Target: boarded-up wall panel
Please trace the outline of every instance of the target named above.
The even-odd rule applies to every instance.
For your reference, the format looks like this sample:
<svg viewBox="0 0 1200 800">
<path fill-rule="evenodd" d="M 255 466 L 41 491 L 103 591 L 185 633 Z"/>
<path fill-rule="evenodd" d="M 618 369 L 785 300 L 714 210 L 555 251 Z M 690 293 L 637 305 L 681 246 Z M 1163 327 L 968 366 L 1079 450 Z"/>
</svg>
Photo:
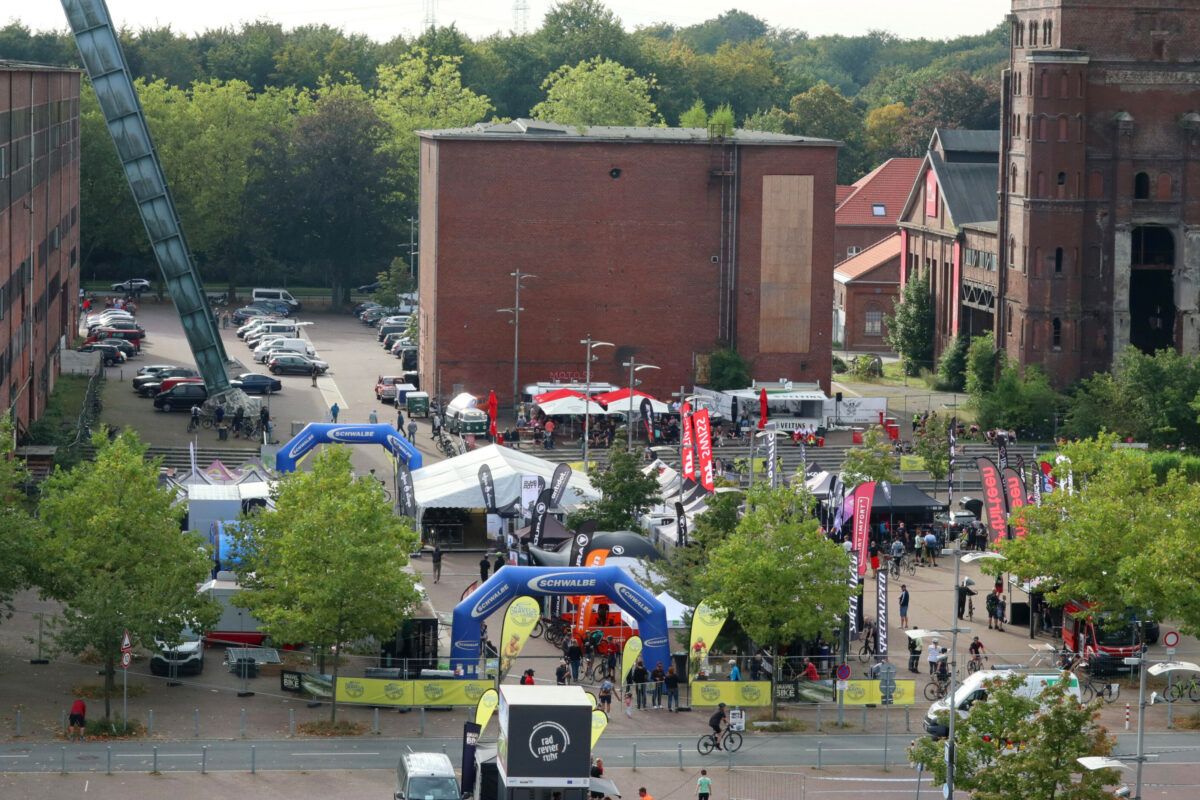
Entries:
<svg viewBox="0 0 1200 800">
<path fill-rule="evenodd" d="M 812 279 L 813 177 L 806 175 L 771 175 L 763 177 L 759 352 L 766 353 L 807 353 L 810 345 Z"/>
</svg>

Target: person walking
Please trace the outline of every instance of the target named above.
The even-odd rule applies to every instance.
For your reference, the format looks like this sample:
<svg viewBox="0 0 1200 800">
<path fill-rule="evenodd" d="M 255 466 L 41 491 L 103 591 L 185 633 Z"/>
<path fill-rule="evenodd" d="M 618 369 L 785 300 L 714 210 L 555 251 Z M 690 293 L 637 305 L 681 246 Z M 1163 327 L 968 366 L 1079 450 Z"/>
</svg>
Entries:
<svg viewBox="0 0 1200 800">
<path fill-rule="evenodd" d="M 598 701 L 600 709 L 606 713 L 611 713 L 611 709 L 612 695 L 615 690 L 615 685 L 611 678 L 606 678 L 600 683 Z"/>
<path fill-rule="evenodd" d="M 73 703 L 69 711 L 68 740 L 72 740 L 75 734 L 79 735 L 81 741 L 86 741 L 86 702 L 81 698 L 76 698 Z"/>
<path fill-rule="evenodd" d="M 956 588 L 957 596 L 957 616 L 961 621 L 964 617 L 968 597 L 978 594 L 970 588 L 971 582 L 969 578 L 964 578 L 961 584 Z"/>
<path fill-rule="evenodd" d="M 927 652 L 927 660 L 929 668 L 929 673 L 931 676 L 935 674 L 940 654 L 940 649 L 938 645 L 938 640 L 935 636 L 932 640 Z"/>
<path fill-rule="evenodd" d="M 378 424 L 378 415 L 375 409 L 372 409 L 369 415 L 368 420 L 369 424 Z"/>
<path fill-rule="evenodd" d="M 439 544 L 435 544 L 431 559 L 433 568 L 434 582 L 436 584 L 440 582 L 440 578 L 442 566 L 442 552 Z"/>
<path fill-rule="evenodd" d="M 637 697 L 637 706 L 638 710 L 645 710 L 647 706 L 647 684 L 649 680 L 650 674 L 646 668 L 642 659 L 639 657 L 631 674 L 631 680 L 634 685 L 635 692 Z"/>
<path fill-rule="evenodd" d="M 741 681 L 741 674 L 736 659 L 730 659 L 728 663 L 730 669 L 729 678 L 730 681 Z"/>
<path fill-rule="evenodd" d="M 505 556 L 502 552 L 498 552 L 495 558 L 493 568 L 493 574 L 497 573 L 505 566 L 506 562 Z"/>
<path fill-rule="evenodd" d="M 197 429 L 200 425 L 200 418 L 201 410 L 199 404 L 193 404 L 190 410 L 190 417 L 187 432 L 189 433 Z"/>
<path fill-rule="evenodd" d="M 579 643 L 576 639 L 572 638 L 568 646 L 566 654 L 570 667 L 573 682 L 578 682 L 580 665 L 582 657 L 582 649 Z"/>
<path fill-rule="evenodd" d="M 487 554 L 485 553 L 482 557 L 479 563 L 480 569 L 480 582 L 482 583 L 487 580 L 490 568 L 491 565 Z"/>
<path fill-rule="evenodd" d="M 311 383 L 312 387 L 317 387 L 317 383 L 318 377 L 320 373 L 318 367 L 314 365 L 311 372 Z"/>
<path fill-rule="evenodd" d="M 922 645 L 920 637 L 908 636 L 908 646 L 909 660 L 908 667 L 910 672 L 919 674 L 919 661 Z"/>
<path fill-rule="evenodd" d="M 1006 611 L 1007 607 L 1006 596 L 1002 594 L 999 597 L 997 605 L 996 621 L 997 629 L 1000 631 L 1005 631 L 1003 626 L 1006 619 Z"/>
<path fill-rule="evenodd" d="M 908 615 L 908 610 L 910 602 L 910 595 L 908 590 L 906 584 L 901 584 L 901 591 L 899 597 L 899 609 L 901 625 L 902 628 L 909 628 Z"/>
<path fill-rule="evenodd" d="M 330 414 L 332 422 L 335 424 L 338 422 L 338 418 L 340 411 L 340 407 L 335 401 L 330 408 Z"/>
<path fill-rule="evenodd" d="M 985 607 L 988 618 L 988 628 L 999 627 L 997 620 L 997 612 L 999 601 L 999 593 L 996 591 L 992 591 L 987 596 L 985 600 Z"/>
<path fill-rule="evenodd" d="M 566 685 L 569 673 L 569 669 L 566 663 L 565 659 L 560 659 L 560 662 L 555 671 L 556 685 Z M 601 695 L 599 702 L 602 708 L 603 707 L 604 701 L 603 695 Z"/>
<path fill-rule="evenodd" d="M 408 433 L 410 441 L 415 441 L 417 434 L 418 427 L 416 422 L 411 417 L 408 423 Z"/>
<path fill-rule="evenodd" d="M 396 427 L 397 431 L 402 432 L 405 430 L 405 420 L 404 416 L 403 411 L 398 408 L 397 413 L 397 420 Z"/>
<path fill-rule="evenodd" d="M 933 567 L 937 567 L 938 539 L 932 531 L 928 531 L 924 538 L 927 558 Z"/>
<path fill-rule="evenodd" d="M 678 713 L 679 705 L 679 679 L 674 666 L 668 668 L 664 681 L 664 686 L 667 698 L 667 711 Z"/>
<path fill-rule="evenodd" d="M 657 662 L 655 667 L 650 676 L 654 683 L 653 694 L 653 706 L 655 710 L 661 710 L 666 675 L 661 662 Z"/>
<path fill-rule="evenodd" d="M 245 411 L 243 406 L 238 406 L 234 414 L 231 425 L 235 438 L 239 438 L 245 421 Z"/>
<path fill-rule="evenodd" d="M 697 784 L 697 800 L 710 800 L 711 790 L 711 780 L 707 775 L 707 771 L 702 768 Z"/>
<path fill-rule="evenodd" d="M 264 404 L 260 409 L 260 426 L 263 431 L 265 431 L 270 421 L 270 410 L 268 406 Z"/>
</svg>

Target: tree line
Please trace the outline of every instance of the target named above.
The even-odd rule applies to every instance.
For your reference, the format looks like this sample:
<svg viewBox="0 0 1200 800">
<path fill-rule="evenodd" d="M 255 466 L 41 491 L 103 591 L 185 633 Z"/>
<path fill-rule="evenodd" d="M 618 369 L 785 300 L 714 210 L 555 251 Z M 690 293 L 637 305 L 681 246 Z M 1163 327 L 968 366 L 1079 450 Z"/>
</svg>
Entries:
<svg viewBox="0 0 1200 800">
<path fill-rule="evenodd" d="M 859 36 L 809 36 L 734 10 L 688 28 L 660 25 L 629 31 L 599 0 L 565 0 L 552 6 L 537 30 L 471 39 L 450 25 L 382 43 L 323 24 L 286 29 L 263 20 L 186 36 L 165 27 L 119 32 L 192 248 L 207 281 L 307 283 L 337 288 L 368 281 L 407 254 L 408 219 L 416 216 L 417 168 L 415 130 L 529 116 L 569 124 L 733 126 L 842 140 L 838 181 L 850 183 L 888 157 L 921 154 L 934 126 L 995 128 L 998 124 L 998 77 L 1008 55 L 1007 27 L 949 40 L 902 40 L 882 30 Z M 81 254 L 86 277 L 112 278 L 149 264 L 149 249 L 90 89 L 84 91 Z M 0 29 L 0 52 L 19 61 L 79 65 L 75 44 L 67 31 L 32 31 L 15 21 Z"/>
</svg>

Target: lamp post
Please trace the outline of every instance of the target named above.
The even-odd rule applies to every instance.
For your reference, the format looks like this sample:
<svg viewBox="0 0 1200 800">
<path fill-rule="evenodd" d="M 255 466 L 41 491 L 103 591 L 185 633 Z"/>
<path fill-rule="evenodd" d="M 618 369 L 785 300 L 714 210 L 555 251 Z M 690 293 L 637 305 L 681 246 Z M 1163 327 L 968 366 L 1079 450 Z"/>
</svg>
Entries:
<svg viewBox="0 0 1200 800">
<path fill-rule="evenodd" d="M 519 351 L 519 313 L 524 310 L 520 305 L 521 279 L 526 278 L 534 278 L 538 276 L 522 272 L 518 270 L 509 274 L 515 279 L 515 298 L 514 307 L 497 309 L 498 313 L 510 313 L 514 316 L 510 323 L 514 325 L 513 387 L 513 405 L 514 419 L 517 419 L 520 400 L 518 381 Z"/>
<path fill-rule="evenodd" d="M 635 359 L 631 358 L 629 362 L 623 362 L 621 366 L 629 368 L 629 389 L 627 423 L 627 451 L 632 451 L 633 409 L 633 390 L 636 385 L 640 385 L 641 381 L 635 381 L 634 373 L 646 369 L 661 369 L 657 366 L 648 364 L 638 364 Z"/>
<path fill-rule="evenodd" d="M 582 448 L 584 471 L 588 471 L 588 454 L 590 430 L 590 406 L 591 402 L 590 393 L 590 371 L 591 363 L 599 357 L 592 355 L 592 349 L 597 346 L 616 346 L 612 343 L 593 340 L 588 333 L 586 340 L 580 340 L 580 344 L 586 344 L 587 354 L 585 372 L 585 418 L 583 448 Z"/>
</svg>

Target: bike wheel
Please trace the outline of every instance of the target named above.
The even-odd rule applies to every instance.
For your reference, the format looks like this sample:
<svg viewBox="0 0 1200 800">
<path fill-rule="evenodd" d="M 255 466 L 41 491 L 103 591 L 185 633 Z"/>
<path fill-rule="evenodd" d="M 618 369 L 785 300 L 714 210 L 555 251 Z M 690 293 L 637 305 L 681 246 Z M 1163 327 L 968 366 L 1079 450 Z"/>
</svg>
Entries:
<svg viewBox="0 0 1200 800">
<path fill-rule="evenodd" d="M 1086 705 L 1090 704 L 1095 698 L 1095 690 L 1090 682 L 1080 682 L 1079 688 L 1081 704 Z"/>
<path fill-rule="evenodd" d="M 1200 682 L 1198 682 L 1193 679 L 1189 687 L 1188 696 L 1192 702 L 1200 702 Z M 1178 694 L 1179 699 L 1183 699 L 1184 691 L 1180 690 Z"/>
<path fill-rule="evenodd" d="M 916 572 L 916 566 L 915 561 L 908 561 L 904 566 L 904 570 L 908 576 L 915 576 Z"/>
<path fill-rule="evenodd" d="M 710 735 L 705 735 L 700 737 L 697 743 L 698 752 L 702 755 L 707 755 L 711 753 L 714 747 L 713 737 Z"/>
<path fill-rule="evenodd" d="M 1120 694 L 1120 683 L 1106 683 L 1101 691 L 1099 691 L 1099 695 L 1106 703 L 1110 703 L 1116 702 Z"/>
<path fill-rule="evenodd" d="M 1177 702 L 1182 700 L 1189 692 L 1188 684 L 1184 683 L 1173 683 L 1169 689 L 1164 692 L 1164 697 L 1170 702 Z M 1193 696 L 1197 693 L 1192 692 Z"/>
<path fill-rule="evenodd" d="M 930 701 L 935 701 L 941 698 L 943 695 L 938 685 L 934 682 L 930 682 L 925 685 L 923 692 L 926 699 Z"/>
<path fill-rule="evenodd" d="M 859 647 L 858 659 L 861 663 L 865 663 L 869 661 L 873 655 L 868 645 L 865 643 Z"/>
<path fill-rule="evenodd" d="M 724 746 L 727 751 L 731 753 L 739 750 L 742 744 L 743 738 L 740 732 L 734 731 L 728 731 L 724 740 Z"/>
<path fill-rule="evenodd" d="M 545 631 L 543 620 L 539 619 L 530 633 L 530 638 L 536 639 L 541 637 Z"/>
</svg>

